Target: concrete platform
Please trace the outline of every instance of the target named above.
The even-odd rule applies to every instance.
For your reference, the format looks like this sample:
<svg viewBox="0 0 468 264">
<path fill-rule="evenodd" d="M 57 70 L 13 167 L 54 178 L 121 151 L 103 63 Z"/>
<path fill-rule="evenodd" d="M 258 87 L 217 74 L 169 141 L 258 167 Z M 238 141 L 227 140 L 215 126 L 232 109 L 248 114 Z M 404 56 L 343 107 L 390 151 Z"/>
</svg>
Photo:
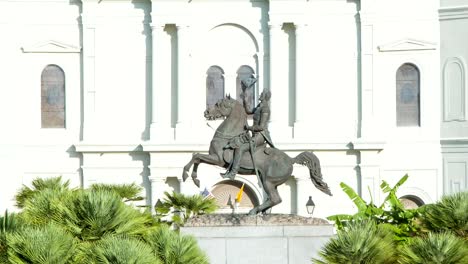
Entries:
<svg viewBox="0 0 468 264">
<path fill-rule="evenodd" d="M 257 216 L 235 215 L 208 215 L 193 218 L 181 229 L 181 233 L 193 235 L 197 238 L 200 246 L 208 255 L 212 264 L 243 264 L 247 263 L 258 264 L 264 263 L 273 264 L 310 264 L 313 257 L 317 257 L 317 253 L 325 242 L 334 235 L 334 227 L 323 219 L 302 217 L 293 215 L 275 215 Z"/>
</svg>

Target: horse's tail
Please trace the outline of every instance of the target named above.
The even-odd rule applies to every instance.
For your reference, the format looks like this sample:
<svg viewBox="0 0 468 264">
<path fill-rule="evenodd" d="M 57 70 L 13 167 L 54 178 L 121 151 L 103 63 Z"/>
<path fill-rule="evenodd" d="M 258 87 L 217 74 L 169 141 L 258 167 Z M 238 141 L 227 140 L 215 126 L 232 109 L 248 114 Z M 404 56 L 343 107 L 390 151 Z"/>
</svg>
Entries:
<svg viewBox="0 0 468 264">
<path fill-rule="evenodd" d="M 301 153 L 293 159 L 293 163 L 300 164 L 308 167 L 309 169 L 311 179 L 316 188 L 325 193 L 331 196 L 332 195 L 330 190 L 327 184 L 323 181 L 320 164 L 319 160 L 316 155 L 311 152 L 306 151 Z"/>
</svg>

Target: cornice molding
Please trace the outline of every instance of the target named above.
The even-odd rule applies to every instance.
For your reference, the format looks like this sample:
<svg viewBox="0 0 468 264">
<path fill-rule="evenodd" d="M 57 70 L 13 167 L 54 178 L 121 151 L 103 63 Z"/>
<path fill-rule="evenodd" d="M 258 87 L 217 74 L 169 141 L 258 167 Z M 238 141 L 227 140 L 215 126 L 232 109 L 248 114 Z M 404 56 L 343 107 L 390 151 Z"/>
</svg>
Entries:
<svg viewBox="0 0 468 264">
<path fill-rule="evenodd" d="M 444 7 L 439 9 L 439 16 L 440 20 L 444 20 L 463 19 L 468 19 L 468 5 L 464 6 L 460 6 Z"/>
<path fill-rule="evenodd" d="M 378 50 L 381 52 L 385 52 L 406 51 L 429 50 L 434 50 L 437 48 L 437 44 L 435 43 L 424 41 L 412 39 L 402 39 L 400 40 L 378 46 Z"/>
<path fill-rule="evenodd" d="M 81 51 L 81 47 L 77 47 L 72 45 L 67 44 L 52 40 L 49 40 L 41 42 L 31 45 L 24 46 L 21 48 L 24 53 L 80 53 Z"/>
</svg>

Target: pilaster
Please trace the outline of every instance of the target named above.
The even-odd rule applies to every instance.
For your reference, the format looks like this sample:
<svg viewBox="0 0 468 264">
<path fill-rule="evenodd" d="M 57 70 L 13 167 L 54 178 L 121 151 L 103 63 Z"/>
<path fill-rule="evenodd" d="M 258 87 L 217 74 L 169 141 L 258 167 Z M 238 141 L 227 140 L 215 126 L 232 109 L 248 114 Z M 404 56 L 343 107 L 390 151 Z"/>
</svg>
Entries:
<svg viewBox="0 0 468 264">
<path fill-rule="evenodd" d="M 171 125 L 171 85 L 170 78 L 171 74 L 168 69 L 170 69 L 170 65 L 166 59 L 165 56 L 170 53 L 170 50 L 164 50 L 165 45 L 163 45 L 165 24 L 156 24 L 151 24 L 152 34 L 152 106 L 151 135 L 151 141 L 166 142 L 174 139 L 174 131 Z"/>
<path fill-rule="evenodd" d="M 271 103 L 271 107 L 270 130 L 274 139 L 278 140 L 290 138 L 292 136 L 292 132 L 288 125 L 289 104 L 288 103 L 289 94 L 288 83 L 288 75 L 289 69 L 287 36 L 282 29 L 283 23 L 277 23 L 273 24 L 269 24 L 269 63 L 270 69 L 269 76 L 270 80 L 269 83 L 272 94 Z"/>
<path fill-rule="evenodd" d="M 82 140 L 88 140 L 93 137 L 96 131 L 96 96 L 97 90 L 95 84 L 95 66 L 96 62 L 95 48 L 96 46 L 95 39 L 97 27 L 96 26 L 96 18 L 94 13 L 97 8 L 97 1 L 83 1 L 82 6 L 81 22 L 82 38 L 82 48 L 83 68 L 82 72 L 83 76 L 83 116 Z"/>
<path fill-rule="evenodd" d="M 319 113 L 313 110 L 314 105 L 313 99 L 307 95 L 314 94 L 306 90 L 310 87 L 306 87 L 308 83 L 306 78 L 310 78 L 310 70 L 308 60 L 309 60 L 308 51 L 310 48 L 307 42 L 308 35 L 307 37 L 308 24 L 295 24 L 296 50 L 296 74 L 295 79 L 296 83 L 295 90 L 295 111 L 294 134 L 294 138 L 305 138 L 310 137 L 310 132 L 307 117 L 310 113 Z M 310 111 L 305 111 L 305 109 L 310 109 Z"/>
</svg>

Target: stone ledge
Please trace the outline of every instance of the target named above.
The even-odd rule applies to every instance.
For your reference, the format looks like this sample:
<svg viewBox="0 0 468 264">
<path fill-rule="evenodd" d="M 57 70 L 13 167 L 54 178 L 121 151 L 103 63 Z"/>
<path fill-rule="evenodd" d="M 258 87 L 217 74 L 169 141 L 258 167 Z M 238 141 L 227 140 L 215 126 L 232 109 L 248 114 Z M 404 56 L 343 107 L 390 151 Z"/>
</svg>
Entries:
<svg viewBox="0 0 468 264">
<path fill-rule="evenodd" d="M 300 226 L 309 226 L 332 225 L 324 219 L 318 218 L 306 217 L 289 214 L 278 214 L 258 215 L 254 216 L 237 214 L 211 214 L 209 215 L 203 215 L 192 217 L 185 223 L 185 227 L 205 227 L 214 226 L 218 227 L 223 226 Z"/>
</svg>

